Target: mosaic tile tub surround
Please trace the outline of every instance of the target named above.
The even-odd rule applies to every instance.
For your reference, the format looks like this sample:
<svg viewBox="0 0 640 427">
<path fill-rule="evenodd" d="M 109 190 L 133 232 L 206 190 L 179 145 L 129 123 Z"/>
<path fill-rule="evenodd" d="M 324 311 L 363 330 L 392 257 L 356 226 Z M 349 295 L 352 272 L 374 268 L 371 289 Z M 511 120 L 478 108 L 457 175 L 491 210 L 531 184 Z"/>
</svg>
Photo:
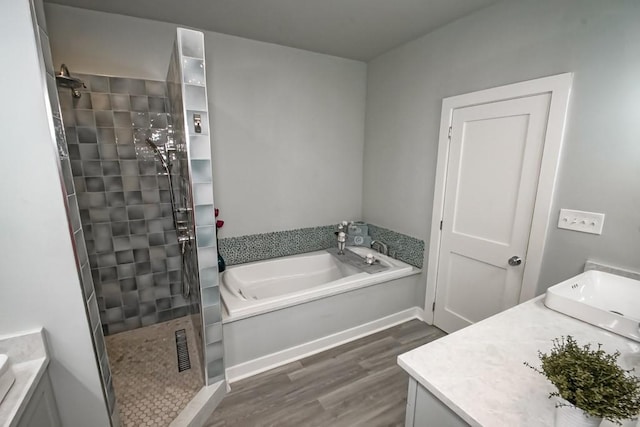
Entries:
<svg viewBox="0 0 640 427">
<path fill-rule="evenodd" d="M 369 234 L 373 240 L 378 240 L 387 244 L 389 248 L 389 255 L 395 258 L 421 269 L 423 265 L 424 250 L 425 246 L 424 241 L 395 231 L 369 224 Z"/>
<path fill-rule="evenodd" d="M 233 265 L 287 256 L 327 249 L 336 245 L 336 238 L 334 234 L 337 225 L 322 226 L 226 238 L 220 238 L 218 245 L 221 254 L 228 265 Z M 379 240 L 389 245 L 389 252 L 391 256 L 414 266 L 422 269 L 424 252 L 424 241 L 419 239 L 384 228 L 369 224 L 369 234 L 373 240 Z"/>
<path fill-rule="evenodd" d="M 281 257 L 326 249 L 335 245 L 334 225 L 257 234 L 219 239 L 219 250 L 227 265 L 231 265 Z"/>
</svg>

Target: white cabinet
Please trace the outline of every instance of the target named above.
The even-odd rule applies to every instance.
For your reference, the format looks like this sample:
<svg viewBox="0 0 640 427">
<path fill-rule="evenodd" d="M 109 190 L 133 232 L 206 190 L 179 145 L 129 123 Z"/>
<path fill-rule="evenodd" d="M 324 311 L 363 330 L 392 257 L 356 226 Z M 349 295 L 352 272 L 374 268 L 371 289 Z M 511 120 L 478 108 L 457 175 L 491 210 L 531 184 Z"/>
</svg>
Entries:
<svg viewBox="0 0 640 427">
<path fill-rule="evenodd" d="M 469 425 L 449 408 L 417 382 L 414 378 L 410 378 L 409 381 L 405 427 L 468 427 Z"/>
<path fill-rule="evenodd" d="M 24 412 L 16 427 L 60 427 L 61 424 L 49 376 L 46 370 L 44 374 L 36 388 L 33 395 L 25 408 Z"/>
</svg>

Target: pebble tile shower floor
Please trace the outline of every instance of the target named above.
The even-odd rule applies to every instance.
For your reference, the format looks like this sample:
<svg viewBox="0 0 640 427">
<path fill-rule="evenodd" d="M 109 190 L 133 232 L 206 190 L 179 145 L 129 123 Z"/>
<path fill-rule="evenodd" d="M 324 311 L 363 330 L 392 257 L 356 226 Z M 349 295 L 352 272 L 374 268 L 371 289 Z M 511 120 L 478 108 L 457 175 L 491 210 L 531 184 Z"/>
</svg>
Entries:
<svg viewBox="0 0 640 427">
<path fill-rule="evenodd" d="M 105 337 L 110 362 L 117 401 L 123 427 L 134 426 L 152 426 L 156 427 L 167 426 L 177 416 L 203 385 L 203 376 L 197 351 L 195 334 L 189 316 Z M 186 329 L 191 368 L 179 373 L 178 368 L 175 332 L 181 329 Z"/>
</svg>

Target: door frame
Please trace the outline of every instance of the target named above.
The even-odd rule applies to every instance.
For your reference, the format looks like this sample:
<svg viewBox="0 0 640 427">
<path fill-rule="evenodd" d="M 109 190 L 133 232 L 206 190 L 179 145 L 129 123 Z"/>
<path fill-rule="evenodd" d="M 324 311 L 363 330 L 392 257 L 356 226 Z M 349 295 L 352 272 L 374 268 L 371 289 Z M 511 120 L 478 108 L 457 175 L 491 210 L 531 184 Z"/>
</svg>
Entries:
<svg viewBox="0 0 640 427">
<path fill-rule="evenodd" d="M 540 274 L 547 233 L 552 221 L 551 210 L 565 130 L 569 100 L 573 79 L 573 73 L 564 73 L 455 96 L 443 99 L 438 145 L 437 163 L 429 248 L 425 304 L 425 320 L 432 325 L 434 321 L 434 310 L 435 304 L 441 236 L 440 223 L 443 216 L 447 172 L 449 157 L 449 129 L 452 123 L 454 109 L 543 94 L 551 94 L 548 122 L 546 130 L 530 235 L 519 301 L 520 303 L 535 297 Z"/>
</svg>

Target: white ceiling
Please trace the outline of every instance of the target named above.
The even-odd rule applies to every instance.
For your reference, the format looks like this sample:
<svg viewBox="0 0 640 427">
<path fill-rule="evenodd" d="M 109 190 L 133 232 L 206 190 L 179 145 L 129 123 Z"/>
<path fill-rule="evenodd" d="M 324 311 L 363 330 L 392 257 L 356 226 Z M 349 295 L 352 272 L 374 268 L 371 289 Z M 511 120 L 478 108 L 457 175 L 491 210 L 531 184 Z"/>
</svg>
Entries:
<svg viewBox="0 0 640 427">
<path fill-rule="evenodd" d="M 55 3 L 82 8 L 161 21 L 253 39 L 337 56 L 367 61 L 393 48 L 418 37 L 463 16 L 494 3 L 499 0 L 106 0 L 45 0 Z"/>
</svg>

